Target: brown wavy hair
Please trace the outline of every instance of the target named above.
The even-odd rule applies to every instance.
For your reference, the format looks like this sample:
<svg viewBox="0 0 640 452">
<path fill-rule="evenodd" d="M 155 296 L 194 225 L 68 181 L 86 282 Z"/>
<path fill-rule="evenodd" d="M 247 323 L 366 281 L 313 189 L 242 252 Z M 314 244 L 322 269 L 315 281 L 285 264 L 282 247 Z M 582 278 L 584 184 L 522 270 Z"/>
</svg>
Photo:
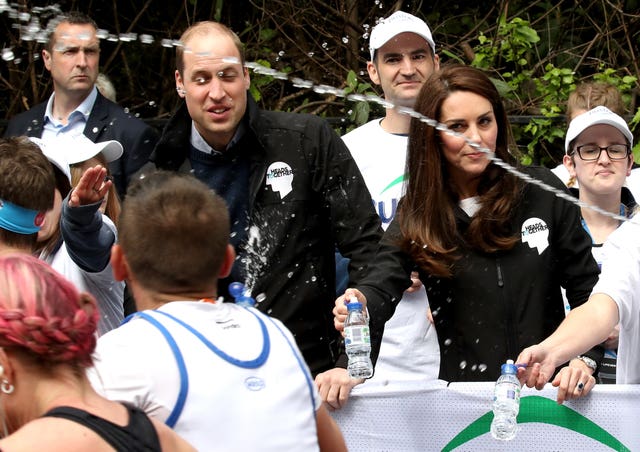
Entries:
<svg viewBox="0 0 640 452">
<path fill-rule="evenodd" d="M 435 276 L 451 277 L 453 264 L 459 257 L 459 250 L 461 246 L 488 253 L 509 249 L 519 240 L 510 227 L 511 215 L 520 197 L 522 183 L 514 176 L 491 162 L 484 172 L 478 188 L 480 208 L 464 233 L 458 230 L 454 212 L 460 200 L 457 190 L 449 176 L 440 138 L 441 132 L 414 117 L 411 122 L 406 167 L 408 178 L 405 195 L 398 209 L 398 214 L 401 232 L 400 244 L 420 268 Z M 509 150 L 511 146 L 515 149 L 508 119 L 498 91 L 485 73 L 478 69 L 460 65 L 449 65 L 433 73 L 424 85 L 416 101 L 415 110 L 425 116 L 440 121 L 442 104 L 455 91 L 466 91 L 482 96 L 491 103 L 498 127 L 495 155 L 512 166 L 516 166 L 516 160 Z"/>
</svg>

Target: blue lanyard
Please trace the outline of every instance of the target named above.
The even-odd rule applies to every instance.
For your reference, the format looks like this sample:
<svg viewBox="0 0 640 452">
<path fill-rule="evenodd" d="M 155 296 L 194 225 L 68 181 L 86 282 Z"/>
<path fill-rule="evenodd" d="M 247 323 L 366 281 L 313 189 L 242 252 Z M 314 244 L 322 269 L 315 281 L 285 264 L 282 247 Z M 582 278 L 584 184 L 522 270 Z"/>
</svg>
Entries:
<svg viewBox="0 0 640 452">
<path fill-rule="evenodd" d="M 583 228 L 587 233 L 591 239 L 593 245 L 593 238 L 587 225 L 583 217 L 581 217 L 581 223 Z M 620 205 L 620 210 L 619 215 L 621 216 L 628 217 L 627 215 L 627 211 L 626 207 L 622 202 Z"/>
</svg>

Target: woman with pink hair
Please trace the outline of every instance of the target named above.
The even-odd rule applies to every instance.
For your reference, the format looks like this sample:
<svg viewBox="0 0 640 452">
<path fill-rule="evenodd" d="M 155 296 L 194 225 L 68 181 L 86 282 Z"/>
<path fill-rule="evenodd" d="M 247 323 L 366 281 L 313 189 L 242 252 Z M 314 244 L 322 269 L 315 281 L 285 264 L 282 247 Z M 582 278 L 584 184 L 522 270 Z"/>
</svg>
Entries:
<svg viewBox="0 0 640 452">
<path fill-rule="evenodd" d="M 85 374 L 85 369 L 92 364 L 91 356 L 96 344 L 96 329 L 98 314 L 95 301 L 88 293 L 78 293 L 74 286 L 44 262 L 25 254 L 7 254 L 0 257 L 0 423 L 5 437 L 0 442 L 0 450 L 91 450 L 96 452 L 105 450 L 152 451 L 168 450 L 189 451 L 195 450 L 174 432 L 162 424 L 151 420 L 139 409 L 108 400 L 98 395 L 92 388 Z"/>
</svg>

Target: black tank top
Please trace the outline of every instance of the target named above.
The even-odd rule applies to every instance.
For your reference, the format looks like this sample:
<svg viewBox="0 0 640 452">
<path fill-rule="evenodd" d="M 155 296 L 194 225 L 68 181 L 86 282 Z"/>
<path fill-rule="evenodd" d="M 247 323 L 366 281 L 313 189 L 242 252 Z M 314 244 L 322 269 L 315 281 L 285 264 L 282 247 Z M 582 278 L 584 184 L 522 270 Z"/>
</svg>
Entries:
<svg viewBox="0 0 640 452">
<path fill-rule="evenodd" d="M 117 451 L 136 452 L 161 452 L 160 442 L 154 426 L 145 413 L 141 410 L 128 404 L 123 404 L 128 409 L 129 421 L 126 426 L 120 426 L 80 409 L 65 406 L 53 408 L 41 417 L 55 417 L 70 420 L 89 428 L 100 436 Z"/>
</svg>

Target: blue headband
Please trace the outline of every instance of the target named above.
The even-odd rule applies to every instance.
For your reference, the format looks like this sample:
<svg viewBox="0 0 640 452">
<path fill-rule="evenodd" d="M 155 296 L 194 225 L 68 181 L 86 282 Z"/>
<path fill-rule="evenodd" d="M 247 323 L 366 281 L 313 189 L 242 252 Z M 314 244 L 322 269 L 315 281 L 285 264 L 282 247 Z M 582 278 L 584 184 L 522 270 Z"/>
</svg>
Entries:
<svg viewBox="0 0 640 452">
<path fill-rule="evenodd" d="M 43 219 L 43 217 L 39 211 L 28 209 L 4 200 L 0 199 L 0 227 L 15 233 L 22 234 L 30 234 L 37 233 L 40 229 Z"/>
</svg>

